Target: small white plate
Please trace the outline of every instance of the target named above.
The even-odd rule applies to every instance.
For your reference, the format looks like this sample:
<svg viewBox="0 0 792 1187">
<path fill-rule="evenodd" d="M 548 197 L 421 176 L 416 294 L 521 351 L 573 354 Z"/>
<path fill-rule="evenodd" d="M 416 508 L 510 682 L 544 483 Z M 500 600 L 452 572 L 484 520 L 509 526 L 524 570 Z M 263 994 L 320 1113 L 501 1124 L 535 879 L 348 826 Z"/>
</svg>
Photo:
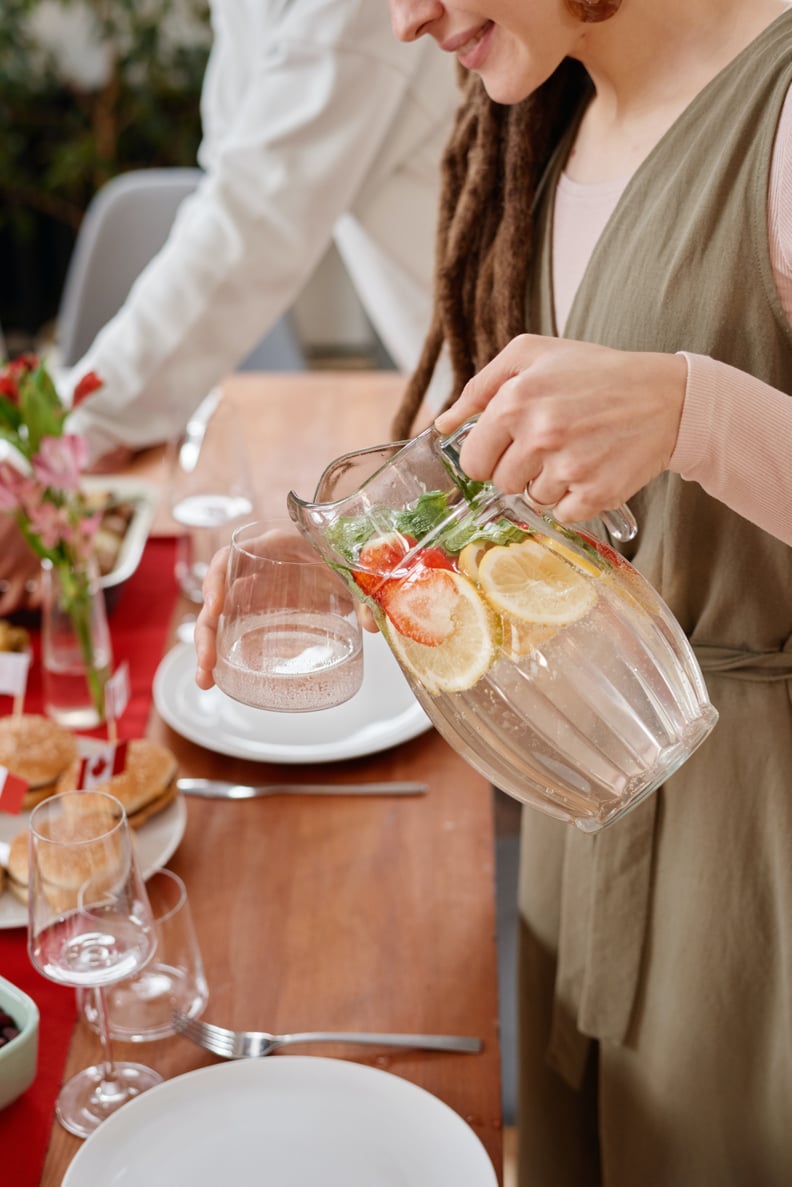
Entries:
<svg viewBox="0 0 792 1187">
<path fill-rule="evenodd" d="M 136 852 L 143 877 L 147 878 L 155 869 L 164 865 L 176 850 L 184 834 L 187 817 L 187 810 L 182 796 L 178 795 L 165 809 L 149 818 L 139 829 L 133 831 L 136 844 Z M 0 929 L 27 926 L 27 907 L 6 890 L 0 897 Z M 22 812 L 16 815 L 0 812 L 0 842 L 9 842 L 20 832 L 28 828 L 30 812 Z"/>
<path fill-rule="evenodd" d="M 202 746 L 228 756 L 286 764 L 329 762 L 371 754 L 416 737 L 432 725 L 414 696 L 384 639 L 379 634 L 364 634 L 364 677 L 360 691 L 346 703 L 326 710 L 303 713 L 279 713 L 251 708 L 234 701 L 215 687 L 204 692 L 195 685 L 195 651 L 191 644 L 176 645 L 161 661 L 152 686 L 155 704 L 164 721 L 180 735 Z"/>
<path fill-rule="evenodd" d="M 94 1187 L 98 1184 L 210 1187 L 225 1183 L 238 1187 L 370 1187 L 498 1187 L 494 1168 L 479 1138 L 459 1115 L 431 1094 L 397 1075 L 351 1061 L 288 1055 L 214 1065 L 171 1079 L 127 1103 L 87 1139 L 66 1171 L 62 1187 Z"/>
</svg>

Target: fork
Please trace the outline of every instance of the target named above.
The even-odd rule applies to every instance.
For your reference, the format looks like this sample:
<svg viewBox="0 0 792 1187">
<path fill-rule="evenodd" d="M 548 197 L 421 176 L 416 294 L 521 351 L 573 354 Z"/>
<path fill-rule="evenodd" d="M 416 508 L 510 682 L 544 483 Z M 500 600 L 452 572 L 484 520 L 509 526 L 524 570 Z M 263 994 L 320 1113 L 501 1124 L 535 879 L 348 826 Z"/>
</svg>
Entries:
<svg viewBox="0 0 792 1187">
<path fill-rule="evenodd" d="M 223 1058 L 234 1059 L 267 1056 L 277 1048 L 294 1043 L 333 1042 L 363 1044 L 381 1046 L 477 1053 L 483 1047 L 480 1039 L 465 1036 L 358 1032 L 332 1032 L 322 1031 L 275 1035 L 266 1032 L 236 1031 L 185 1016 L 177 1011 L 173 1015 L 173 1023 L 176 1030 L 203 1048 Z"/>
</svg>

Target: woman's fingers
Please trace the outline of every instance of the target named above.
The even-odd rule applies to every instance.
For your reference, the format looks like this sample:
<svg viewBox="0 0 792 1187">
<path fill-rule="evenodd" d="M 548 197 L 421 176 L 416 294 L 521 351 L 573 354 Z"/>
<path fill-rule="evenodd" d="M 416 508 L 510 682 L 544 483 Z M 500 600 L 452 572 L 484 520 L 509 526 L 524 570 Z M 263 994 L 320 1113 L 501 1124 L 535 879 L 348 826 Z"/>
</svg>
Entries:
<svg viewBox="0 0 792 1187">
<path fill-rule="evenodd" d="M 218 622 L 224 604 L 226 572 L 229 548 L 225 547 L 215 554 L 211 561 L 203 583 L 203 603 L 196 622 L 194 637 L 196 653 L 196 682 L 201 689 L 210 689 L 214 683 L 213 672 L 216 662 L 216 637 Z"/>
<path fill-rule="evenodd" d="M 684 400 L 687 366 L 683 356 L 621 351 L 592 344 L 525 334 L 515 339 L 467 385 L 455 406 L 436 420 L 436 427 L 445 434 L 478 412 L 478 418 L 461 446 L 460 459 L 464 471 L 474 480 L 491 480 L 503 493 L 514 494 L 530 489 L 530 499 L 553 509 L 556 517 L 565 522 L 581 521 L 622 503 L 666 467 L 675 446 Z"/>
</svg>

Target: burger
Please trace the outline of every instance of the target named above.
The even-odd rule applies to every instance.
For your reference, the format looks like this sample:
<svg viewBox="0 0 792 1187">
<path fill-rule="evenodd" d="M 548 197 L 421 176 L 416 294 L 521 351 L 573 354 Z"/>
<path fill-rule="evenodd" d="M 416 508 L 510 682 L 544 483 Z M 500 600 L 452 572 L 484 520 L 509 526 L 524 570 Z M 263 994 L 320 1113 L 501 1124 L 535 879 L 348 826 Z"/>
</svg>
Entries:
<svg viewBox="0 0 792 1187">
<path fill-rule="evenodd" d="M 56 791 L 58 781 L 70 765 L 78 761 L 78 749 L 76 739 L 70 731 L 47 717 L 31 714 L 16 714 L 0 718 L 0 765 L 29 785 L 22 802 L 22 810 L 28 810 Z"/>
<path fill-rule="evenodd" d="M 127 742 L 125 768 L 101 783 L 91 782 L 91 791 L 105 791 L 120 801 L 126 812 L 129 823 L 133 828 L 138 828 L 153 815 L 161 811 L 171 803 L 177 794 L 176 780 L 178 768 L 177 760 L 170 750 L 152 740 L 141 738 Z M 77 790 L 81 760 L 75 759 L 57 780 L 58 793 Z"/>
<path fill-rule="evenodd" d="M 115 860 L 123 842 L 117 831 L 113 833 L 113 818 L 102 807 L 97 808 L 95 798 L 88 792 L 84 798 L 84 807 L 78 812 L 68 816 L 64 814 L 51 821 L 46 835 L 51 841 L 75 842 L 81 843 L 68 849 L 39 842 L 38 867 L 42 891 L 55 909 L 66 912 L 78 905 L 80 894 L 87 885 L 96 892 L 110 889 L 116 876 Z M 22 902 L 28 902 L 30 873 L 29 858 L 29 829 L 12 838 L 7 861 L 7 882 L 11 893 Z"/>
<path fill-rule="evenodd" d="M 7 888 L 21 903 L 27 903 L 28 895 L 29 868 L 28 845 L 28 831 L 26 830 L 15 835 L 10 844 L 7 860 L 6 875 L 6 882 Z"/>
</svg>

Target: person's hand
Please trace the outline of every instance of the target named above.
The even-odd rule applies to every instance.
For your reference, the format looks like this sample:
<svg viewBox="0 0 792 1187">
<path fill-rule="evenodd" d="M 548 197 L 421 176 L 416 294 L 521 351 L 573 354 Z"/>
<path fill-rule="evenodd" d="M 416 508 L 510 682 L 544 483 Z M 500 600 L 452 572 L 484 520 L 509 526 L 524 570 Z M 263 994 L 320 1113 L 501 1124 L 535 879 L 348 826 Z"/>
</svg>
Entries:
<svg viewBox="0 0 792 1187">
<path fill-rule="evenodd" d="M 37 609 L 41 606 L 40 560 L 27 543 L 13 516 L 5 511 L 0 516 L 0 617 L 22 609 Z"/>
<path fill-rule="evenodd" d="M 459 461 L 472 480 L 492 480 L 504 494 L 526 491 L 535 503 L 554 508 L 553 515 L 561 522 L 581 522 L 622 503 L 666 468 L 676 442 L 683 407 L 687 369 L 683 356 L 621 351 L 593 344 L 526 334 L 514 339 L 466 385 L 455 404 L 435 420 L 436 429 L 446 435 L 476 414 L 481 414 L 463 444 Z"/>
<path fill-rule="evenodd" d="M 225 596 L 227 563 L 230 549 L 227 545 L 213 556 L 203 582 L 203 603 L 196 621 L 194 636 L 197 659 L 195 680 L 200 688 L 206 690 L 214 685 L 213 670 L 216 663 L 216 636 L 218 623 L 222 610 Z"/>
</svg>

